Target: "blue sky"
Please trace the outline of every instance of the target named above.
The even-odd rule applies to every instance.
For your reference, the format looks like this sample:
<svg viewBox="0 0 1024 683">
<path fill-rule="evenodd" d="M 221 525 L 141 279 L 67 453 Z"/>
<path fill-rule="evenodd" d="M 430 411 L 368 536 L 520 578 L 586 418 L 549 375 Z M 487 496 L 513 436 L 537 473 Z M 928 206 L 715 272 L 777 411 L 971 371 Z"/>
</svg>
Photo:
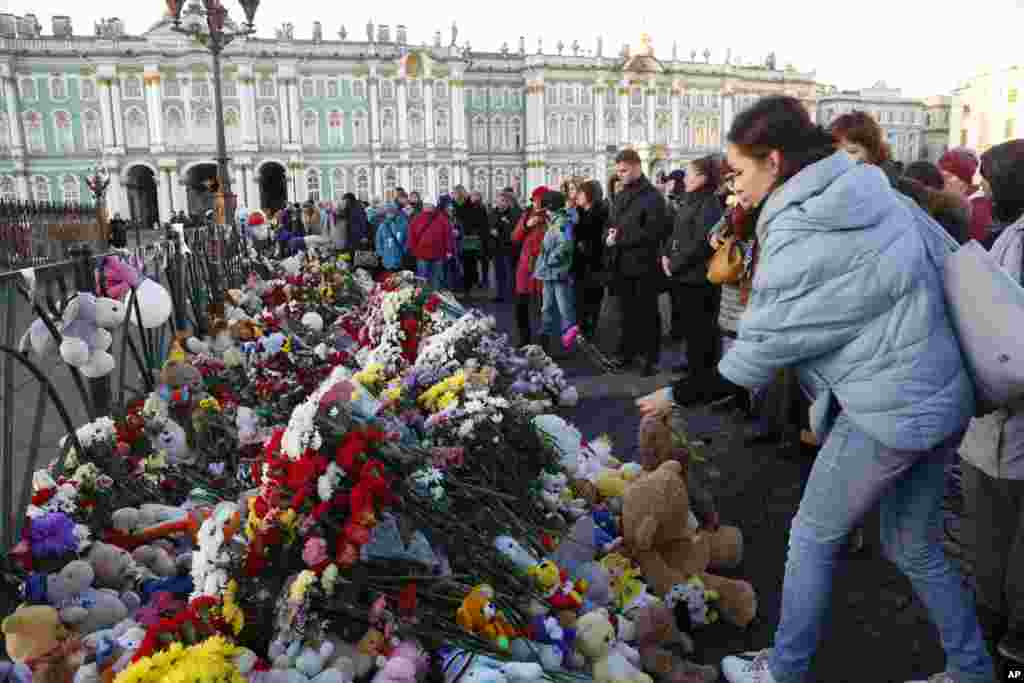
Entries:
<svg viewBox="0 0 1024 683">
<path fill-rule="evenodd" d="M 534 0 L 489 3 L 485 12 L 479 0 L 380 3 L 381 12 L 370 17 L 366 10 L 374 4 L 263 0 L 255 20 L 262 36 L 269 36 L 285 20 L 295 24 L 296 37 L 310 37 L 314 19 L 323 22 L 325 37 L 334 38 L 343 22 L 352 41 L 364 38 L 366 21 L 408 26 L 410 43 L 431 42 L 434 31 L 442 30 L 447 43 L 453 18 L 459 26 L 459 43 L 469 40 L 473 48 L 497 50 L 505 40 L 515 49 L 520 35 L 525 36 L 528 51 L 536 51 L 538 36 L 543 38 L 545 52 L 553 52 L 559 39 L 568 45 L 577 39 L 584 49 L 594 49 L 598 35 L 603 35 L 605 55 L 616 54 L 626 42 L 637 45 L 642 31 L 650 32 L 657 56 L 670 58 L 674 41 L 678 42 L 680 57 L 711 48 L 713 61 L 721 61 L 727 50 L 746 61 L 761 61 L 773 50 L 780 66 L 790 62 L 800 70 L 816 70 L 819 80 L 847 89 L 865 88 L 882 79 L 911 97 L 947 93 L 971 74 L 1016 63 L 1024 65 L 1024 49 L 1020 49 L 1020 27 L 1024 25 L 1024 0 L 982 0 L 973 3 L 929 2 L 918 0 L 863 0 L 829 3 L 806 0 L 735 0 L 731 2 L 553 3 Z M 160 0 L 108 0 L 100 5 L 79 0 L 0 0 L 0 10 L 15 14 L 35 12 L 48 33 L 51 14 L 71 15 L 78 33 L 91 33 L 94 22 L 103 16 L 122 18 L 131 33 L 142 32 L 158 19 L 166 5 Z M 234 18 L 243 16 L 236 0 L 224 0 Z"/>
</svg>

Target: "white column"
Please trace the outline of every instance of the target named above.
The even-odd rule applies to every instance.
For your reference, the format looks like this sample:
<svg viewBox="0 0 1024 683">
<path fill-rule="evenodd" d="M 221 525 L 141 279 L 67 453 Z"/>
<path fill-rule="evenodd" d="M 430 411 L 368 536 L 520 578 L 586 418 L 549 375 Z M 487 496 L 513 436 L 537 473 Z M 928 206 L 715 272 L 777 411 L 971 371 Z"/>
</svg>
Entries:
<svg viewBox="0 0 1024 683">
<path fill-rule="evenodd" d="M 193 141 L 193 122 L 192 99 L 191 97 L 183 97 L 182 99 L 185 134 L 185 144 L 189 144 L 189 141 Z M 186 206 L 182 208 L 185 210 Z"/>
<path fill-rule="evenodd" d="M 12 148 L 12 155 L 16 157 L 24 155 L 25 149 L 25 141 L 21 114 L 16 80 L 13 76 L 4 78 L 4 84 L 6 105 L 10 130 L 10 136 Z"/>
<path fill-rule="evenodd" d="M 460 150 L 467 150 L 466 127 L 466 119 L 464 83 L 461 79 L 463 74 L 458 74 L 451 82 L 450 89 L 453 148 Z"/>
<path fill-rule="evenodd" d="M 107 194 L 107 204 L 112 216 L 119 211 L 124 217 L 124 208 L 126 205 L 123 187 L 121 183 L 120 170 L 117 166 L 108 166 L 108 170 L 110 182 Z"/>
<path fill-rule="evenodd" d="M 17 186 L 18 198 L 23 201 L 28 201 L 30 198 L 28 175 L 28 170 L 22 167 L 15 170 L 15 177 Z M 18 163 L 25 163 L 22 161 Z"/>
<path fill-rule="evenodd" d="M 291 140 L 293 144 L 299 145 L 303 144 L 302 136 L 301 107 L 299 96 L 299 86 L 297 78 L 292 78 L 289 83 L 289 97 L 291 108 L 291 124 L 292 136 Z"/>
<path fill-rule="evenodd" d="M 435 145 L 435 121 L 434 116 L 433 93 L 433 79 L 427 79 L 423 82 L 424 116 L 425 134 L 424 138 L 427 149 L 432 149 Z"/>
<path fill-rule="evenodd" d="M 435 202 L 438 195 L 438 189 L 436 180 L 437 166 L 436 162 L 428 161 L 425 167 L 426 176 L 425 181 L 424 196 L 421 198 L 426 201 Z"/>
<path fill-rule="evenodd" d="M 244 147 L 257 144 L 257 132 L 255 106 L 255 84 L 251 66 L 246 65 L 239 69 L 239 92 L 241 108 L 242 142 Z"/>
<path fill-rule="evenodd" d="M 629 142 L 636 143 L 640 141 L 631 141 L 629 138 L 630 130 L 629 119 L 630 107 L 629 108 L 630 88 L 627 82 L 620 87 L 619 101 L 620 137 L 620 142 L 624 144 Z"/>
<path fill-rule="evenodd" d="M 721 123 L 720 144 L 724 147 L 726 143 L 726 137 L 732 126 L 733 121 L 735 117 L 735 98 L 734 94 L 730 92 L 725 92 L 722 97 L 722 110 Z"/>
<path fill-rule="evenodd" d="M 185 180 L 179 176 L 176 170 L 171 173 L 170 178 L 172 186 L 172 193 L 174 198 L 173 205 L 175 211 L 183 211 L 187 216 L 189 213 L 188 198 L 187 189 L 185 185 Z"/>
<path fill-rule="evenodd" d="M 246 180 L 248 208 L 251 211 L 255 209 L 262 209 L 261 203 L 260 192 L 258 181 L 258 173 L 253 165 L 246 170 Z"/>
<path fill-rule="evenodd" d="M 397 118 L 398 134 L 398 142 L 400 150 L 407 151 L 409 147 L 408 133 L 407 88 L 407 78 L 400 78 L 397 82 L 397 92 L 398 114 Z"/>
<path fill-rule="evenodd" d="M 115 77 L 112 83 L 111 89 L 112 101 L 112 111 L 117 148 L 124 149 L 125 145 L 123 118 L 123 111 L 121 95 L 121 88 L 120 79 Z"/>
<path fill-rule="evenodd" d="M 411 180 L 411 164 L 407 161 L 403 161 L 399 167 L 399 185 L 408 192 L 410 190 Z"/>
<path fill-rule="evenodd" d="M 288 81 L 284 78 L 278 78 L 278 90 L 281 130 L 281 138 L 282 144 L 287 144 L 291 142 L 290 121 L 290 108 L 288 102 Z"/>
<path fill-rule="evenodd" d="M 657 141 L 656 132 L 656 91 L 652 84 L 645 84 L 644 99 L 646 114 L 647 131 L 646 142 L 653 145 Z"/>
<path fill-rule="evenodd" d="M 158 202 L 159 216 L 161 223 L 169 222 L 173 206 L 173 198 L 171 184 L 171 170 L 164 168 L 159 168 L 159 195 Z"/>
<path fill-rule="evenodd" d="M 109 149 L 115 146 L 114 121 L 114 116 L 111 101 L 111 79 L 100 78 L 99 83 L 99 93 L 103 131 L 103 143 L 104 149 Z"/>
<path fill-rule="evenodd" d="M 383 172 L 383 168 L 379 165 L 375 165 L 373 169 L 373 185 L 370 200 L 383 199 L 384 195 Z"/>
<path fill-rule="evenodd" d="M 162 125 L 162 88 L 160 75 L 155 68 L 145 74 L 144 81 L 146 90 L 151 152 L 157 154 L 164 152 L 164 139 Z"/>
<path fill-rule="evenodd" d="M 370 128 L 370 136 L 371 150 L 374 152 L 380 148 L 381 140 L 381 133 L 379 117 L 379 83 L 375 73 L 371 71 L 371 75 L 368 79 L 368 93 L 370 108 L 370 115 L 368 124 Z"/>
<path fill-rule="evenodd" d="M 681 103 L 681 91 L 677 88 L 673 86 L 671 98 L 672 116 L 672 130 L 670 138 L 672 147 L 677 148 L 680 146 L 680 125 Z"/>
<path fill-rule="evenodd" d="M 605 115 L 605 96 L 603 90 L 599 88 L 594 94 L 595 102 L 595 116 L 594 145 L 596 151 L 601 151 L 606 146 L 604 121 Z"/>
</svg>

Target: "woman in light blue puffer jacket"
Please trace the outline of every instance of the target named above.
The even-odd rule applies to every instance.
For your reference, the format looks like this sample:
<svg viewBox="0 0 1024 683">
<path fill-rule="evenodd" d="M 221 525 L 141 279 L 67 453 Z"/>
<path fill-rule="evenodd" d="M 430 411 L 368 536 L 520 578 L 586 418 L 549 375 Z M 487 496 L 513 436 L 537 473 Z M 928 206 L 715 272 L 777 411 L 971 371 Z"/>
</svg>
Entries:
<svg viewBox="0 0 1024 683">
<path fill-rule="evenodd" d="M 939 264 L 948 250 L 945 233 L 916 206 L 895 193 L 882 171 L 834 150 L 831 137 L 811 120 L 801 102 L 789 97 L 767 97 L 737 116 L 729 135 L 728 157 L 737 193 L 759 211 L 753 289 L 734 344 L 711 376 L 682 379 L 673 387 L 641 400 L 641 412 L 660 412 L 670 405 L 702 402 L 772 383 L 779 368 L 793 367 L 812 402 L 811 424 L 822 445 L 791 529 L 780 620 L 773 649 L 724 659 L 721 669 L 731 683 L 794 683 L 806 681 L 831 599 L 832 571 L 849 532 L 876 503 L 881 503 L 881 540 L 885 554 L 905 573 L 936 623 L 946 653 L 948 672 L 930 679 L 942 683 L 983 683 L 994 680 L 993 666 L 978 625 L 973 598 L 943 554 L 939 540 L 946 466 L 974 409 L 974 394 L 946 309 Z"/>
</svg>

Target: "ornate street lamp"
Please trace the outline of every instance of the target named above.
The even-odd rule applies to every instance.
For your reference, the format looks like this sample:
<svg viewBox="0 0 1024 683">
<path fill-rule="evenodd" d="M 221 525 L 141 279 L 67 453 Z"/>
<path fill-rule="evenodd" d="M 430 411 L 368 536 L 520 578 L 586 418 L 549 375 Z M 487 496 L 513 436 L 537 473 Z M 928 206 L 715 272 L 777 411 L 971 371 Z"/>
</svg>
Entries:
<svg viewBox="0 0 1024 683">
<path fill-rule="evenodd" d="M 235 197 L 231 190 L 226 143 L 222 88 L 222 79 L 220 57 L 225 48 L 236 39 L 246 37 L 255 33 L 253 22 L 260 0 L 239 0 L 246 18 L 245 27 L 224 29 L 227 22 L 227 10 L 219 0 L 193 0 L 188 14 L 200 17 L 205 16 L 207 32 L 203 32 L 200 27 L 201 22 L 190 22 L 184 27 L 181 20 L 184 0 L 166 0 L 173 22 L 172 30 L 191 37 L 209 50 L 212 56 L 218 173 L 216 197 L 216 223 L 222 225 L 233 223 L 235 216 Z M 211 289 L 211 301 L 208 313 L 209 318 L 221 318 L 224 314 L 223 292 L 215 259 L 208 262 Z"/>
<path fill-rule="evenodd" d="M 217 208 L 217 223 L 224 224 L 231 222 L 235 216 L 234 197 L 231 191 L 231 183 L 229 174 L 223 109 L 222 80 L 220 58 L 225 48 L 236 39 L 246 37 L 255 33 L 253 22 L 260 0 L 239 0 L 246 18 L 245 28 L 225 30 L 228 12 L 220 0 L 193 0 L 189 13 L 205 17 L 207 32 L 201 31 L 199 22 L 191 22 L 187 25 L 182 25 L 182 16 L 185 0 L 166 0 L 173 22 L 172 30 L 191 37 L 208 49 L 212 56 L 218 175 Z"/>
</svg>

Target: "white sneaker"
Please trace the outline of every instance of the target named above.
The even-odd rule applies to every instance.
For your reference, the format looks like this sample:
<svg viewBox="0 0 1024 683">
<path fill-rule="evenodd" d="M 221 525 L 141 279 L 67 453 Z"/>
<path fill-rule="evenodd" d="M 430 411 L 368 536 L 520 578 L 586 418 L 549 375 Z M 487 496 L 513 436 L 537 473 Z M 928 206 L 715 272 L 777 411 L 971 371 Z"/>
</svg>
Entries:
<svg viewBox="0 0 1024 683">
<path fill-rule="evenodd" d="M 909 681 L 906 683 L 957 683 L 947 672 L 942 672 L 931 676 L 926 680 L 921 680 Z"/>
<path fill-rule="evenodd" d="M 721 667 L 722 673 L 729 683 L 775 683 L 775 680 L 768 668 L 768 657 L 771 652 L 770 648 L 765 650 L 745 652 L 739 655 L 725 657 L 722 661 Z"/>
</svg>

